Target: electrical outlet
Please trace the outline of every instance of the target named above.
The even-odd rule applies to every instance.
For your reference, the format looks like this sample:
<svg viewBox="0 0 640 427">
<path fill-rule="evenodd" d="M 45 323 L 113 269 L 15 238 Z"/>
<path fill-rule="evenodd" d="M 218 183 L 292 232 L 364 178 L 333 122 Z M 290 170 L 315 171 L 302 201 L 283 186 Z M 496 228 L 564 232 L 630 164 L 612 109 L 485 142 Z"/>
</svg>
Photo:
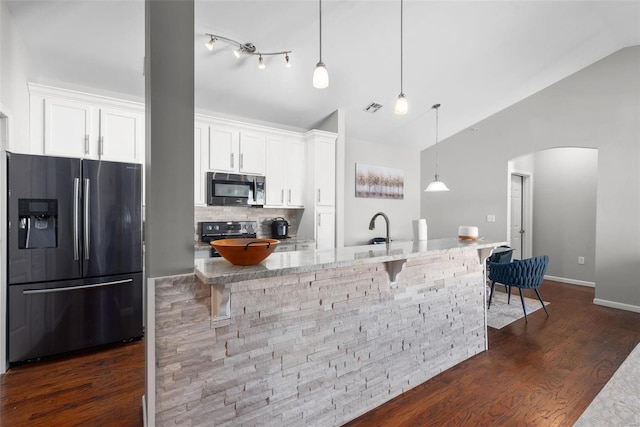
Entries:
<svg viewBox="0 0 640 427">
<path fill-rule="evenodd" d="M 496 219 L 496 216 L 493 214 L 488 214 L 486 218 L 487 222 L 491 223 L 495 223 Z"/>
<path fill-rule="evenodd" d="M 579 256 L 578 259 L 578 264 L 580 265 L 584 265 L 585 263 L 585 258 L 583 256 Z"/>
</svg>

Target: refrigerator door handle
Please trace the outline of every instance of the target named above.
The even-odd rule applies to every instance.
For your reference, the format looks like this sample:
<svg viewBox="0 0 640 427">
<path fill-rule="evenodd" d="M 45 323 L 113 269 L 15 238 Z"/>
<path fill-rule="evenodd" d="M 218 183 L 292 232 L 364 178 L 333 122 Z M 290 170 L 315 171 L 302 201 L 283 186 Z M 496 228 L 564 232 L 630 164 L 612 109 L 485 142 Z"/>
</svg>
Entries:
<svg viewBox="0 0 640 427">
<path fill-rule="evenodd" d="M 125 280 L 120 280 L 108 282 L 76 286 L 57 288 L 44 289 L 40 289 L 24 290 L 23 293 L 25 295 L 38 294 L 42 294 L 58 292 L 72 291 L 76 290 L 92 288 L 108 286 L 132 282 L 134 279 L 123 279 Z"/>
<path fill-rule="evenodd" d="M 84 180 L 84 259 L 89 261 L 90 257 L 89 249 L 90 241 L 90 225 L 89 221 L 90 217 L 90 199 L 89 201 L 90 193 L 90 179 L 86 178 Z"/>
<path fill-rule="evenodd" d="M 73 233 L 74 255 L 74 260 L 77 261 L 79 260 L 79 178 L 74 178 L 73 201 Z"/>
</svg>

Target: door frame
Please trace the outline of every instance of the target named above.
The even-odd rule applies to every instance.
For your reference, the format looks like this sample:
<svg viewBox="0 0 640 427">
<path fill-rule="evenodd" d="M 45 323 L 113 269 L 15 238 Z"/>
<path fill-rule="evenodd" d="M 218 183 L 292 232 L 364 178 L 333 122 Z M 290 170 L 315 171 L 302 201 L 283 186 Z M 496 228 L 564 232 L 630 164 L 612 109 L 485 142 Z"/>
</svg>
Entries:
<svg viewBox="0 0 640 427">
<path fill-rule="evenodd" d="M 5 374 L 7 367 L 7 348 L 6 344 L 7 338 L 6 330 L 7 308 L 6 298 L 7 292 L 7 255 L 6 251 L 7 245 L 7 231 L 6 200 L 7 191 L 6 186 L 6 151 L 11 149 L 12 145 L 12 115 L 9 109 L 0 101 L 0 120 L 3 122 L 0 125 L 0 163 L 0 176 L 4 177 L 0 181 L 0 224 L 3 224 L 0 228 L 0 262 L 2 265 L 0 277 L 0 374 Z"/>
<path fill-rule="evenodd" d="M 522 259 L 528 258 L 532 256 L 533 224 L 533 172 L 529 171 L 520 170 L 512 168 L 511 162 L 509 162 L 507 181 L 507 222 L 506 226 L 507 230 L 507 240 L 510 245 L 511 239 L 511 180 L 512 176 L 519 176 L 523 178 L 522 198 L 523 202 L 522 214 L 523 216 L 522 223 L 526 231 L 524 241 L 522 246 L 523 250 L 521 256 Z"/>
</svg>

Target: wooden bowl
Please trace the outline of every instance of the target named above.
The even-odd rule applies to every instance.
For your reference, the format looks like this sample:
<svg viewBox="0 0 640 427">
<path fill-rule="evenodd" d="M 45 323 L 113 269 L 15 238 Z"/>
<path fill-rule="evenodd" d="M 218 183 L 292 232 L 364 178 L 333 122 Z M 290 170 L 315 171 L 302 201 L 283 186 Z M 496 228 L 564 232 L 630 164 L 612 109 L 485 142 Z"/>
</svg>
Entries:
<svg viewBox="0 0 640 427">
<path fill-rule="evenodd" d="M 211 244 L 219 254 L 234 265 L 245 266 L 258 264 L 269 256 L 280 242 L 280 240 L 263 238 L 236 238 L 232 239 L 227 239 L 212 241 Z"/>
</svg>

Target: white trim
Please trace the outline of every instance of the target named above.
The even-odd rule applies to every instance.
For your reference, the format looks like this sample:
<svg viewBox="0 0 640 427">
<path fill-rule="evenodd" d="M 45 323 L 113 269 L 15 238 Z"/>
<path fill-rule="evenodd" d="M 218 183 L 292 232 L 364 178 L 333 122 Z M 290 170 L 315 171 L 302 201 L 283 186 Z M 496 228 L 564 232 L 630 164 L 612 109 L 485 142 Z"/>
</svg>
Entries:
<svg viewBox="0 0 640 427">
<path fill-rule="evenodd" d="M 155 348 L 155 326 L 155 278 L 148 278 L 146 282 L 146 298 L 145 311 L 146 315 L 145 338 L 145 396 L 146 406 L 142 409 L 146 416 L 144 422 L 144 427 L 155 427 L 156 380 L 155 363 L 156 359 Z"/>
<path fill-rule="evenodd" d="M 640 313 L 640 306 L 638 306 L 611 301 L 595 298 L 594 298 L 593 302 L 594 304 L 612 308 L 633 312 Z"/>
<path fill-rule="evenodd" d="M 4 267 L 7 265 L 7 241 L 8 237 L 7 232 L 6 202 L 7 198 L 6 161 L 6 151 L 12 149 L 12 131 L 11 127 L 12 115 L 10 111 L 4 104 L 0 103 L 0 113 L 6 125 L 5 130 L 6 134 L 0 137 L 0 175 L 3 179 L 0 179 L 0 224 L 4 224 L 0 230 L 0 264 Z M 7 359 L 6 355 L 8 338 L 7 333 L 7 269 L 5 268 L 0 268 L 0 374 L 4 374 L 7 369 Z"/>
<path fill-rule="evenodd" d="M 55 87 L 29 82 L 28 87 L 29 94 L 32 96 L 40 96 L 46 99 L 49 98 L 63 99 L 86 103 L 90 104 L 97 107 L 109 107 L 131 109 L 143 113 L 145 112 L 145 106 L 144 102 L 138 102 L 102 95 Z"/>
<path fill-rule="evenodd" d="M 559 282 L 576 285 L 588 287 L 595 288 L 595 282 L 591 282 L 574 279 L 545 275 L 543 279 L 548 280 Z"/>
</svg>

